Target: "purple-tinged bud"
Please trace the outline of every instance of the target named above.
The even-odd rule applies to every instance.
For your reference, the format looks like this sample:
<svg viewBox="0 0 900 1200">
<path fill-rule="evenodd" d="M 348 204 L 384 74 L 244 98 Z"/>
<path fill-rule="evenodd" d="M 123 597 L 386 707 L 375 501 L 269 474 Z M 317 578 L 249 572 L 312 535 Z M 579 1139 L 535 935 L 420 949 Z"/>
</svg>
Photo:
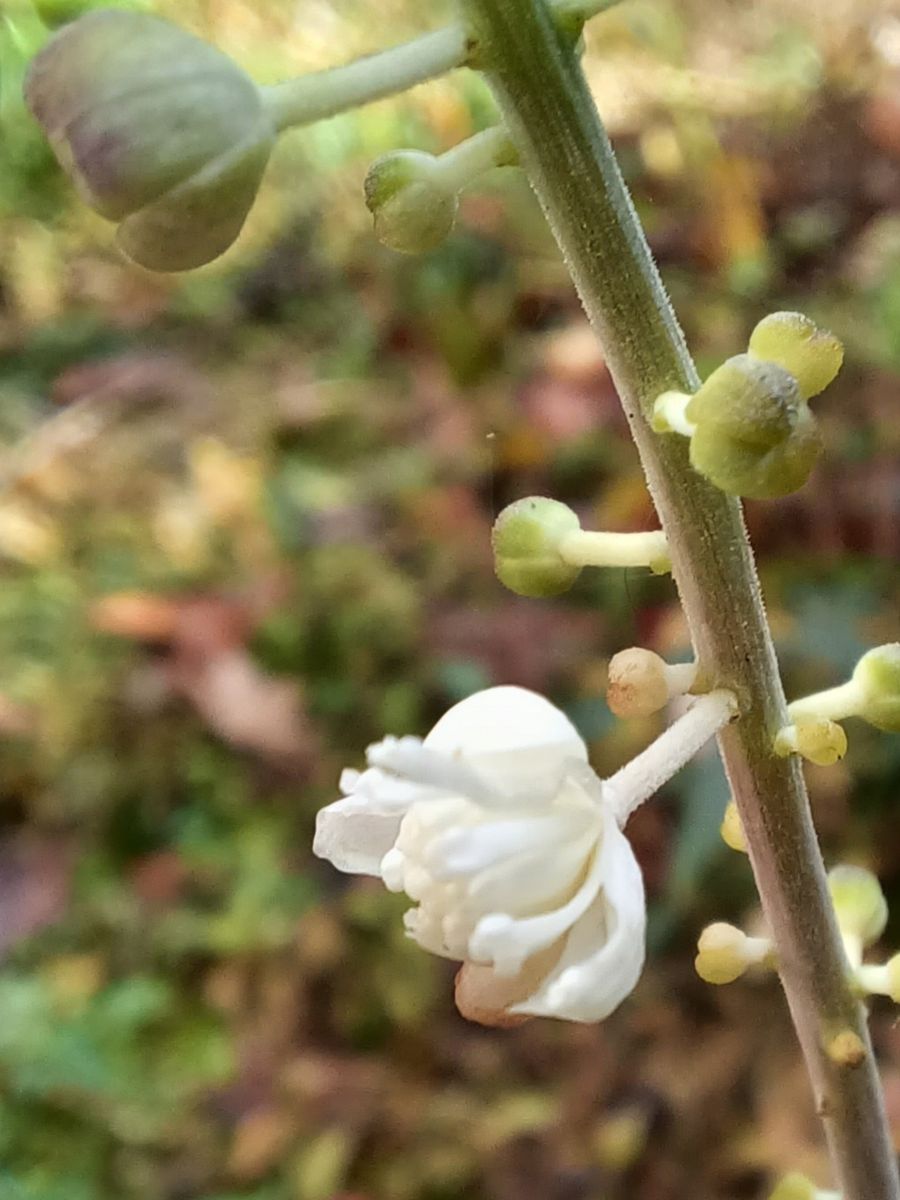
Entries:
<svg viewBox="0 0 900 1200">
<path fill-rule="evenodd" d="M 259 88 L 241 68 L 219 50 L 178 27 L 151 15 L 99 10 L 63 27 L 34 58 L 25 83 L 26 102 L 44 129 L 59 160 L 86 202 L 104 217 L 119 222 L 118 241 L 125 253 L 146 268 L 163 271 L 188 270 L 213 260 L 235 241 L 254 200 L 276 136 Z"/>
</svg>

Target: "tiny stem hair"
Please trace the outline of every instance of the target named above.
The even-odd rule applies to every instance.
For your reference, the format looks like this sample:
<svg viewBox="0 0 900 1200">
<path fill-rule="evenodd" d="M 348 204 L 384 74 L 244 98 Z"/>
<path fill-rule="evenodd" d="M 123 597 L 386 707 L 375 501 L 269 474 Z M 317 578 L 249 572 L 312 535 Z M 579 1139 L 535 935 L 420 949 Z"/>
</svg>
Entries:
<svg viewBox="0 0 900 1200">
<path fill-rule="evenodd" d="M 831 903 L 801 771 L 795 757 L 778 758 L 771 749 L 776 732 L 787 724 L 786 705 L 740 505 L 691 469 L 685 438 L 654 433 L 650 425 L 654 400 L 665 391 L 695 392 L 700 383 L 573 48 L 558 31 L 545 0 L 461 0 L 483 71 L 569 268 L 586 311 L 600 339 L 627 416 L 664 531 L 700 669 L 712 687 L 730 689 L 739 699 L 742 718 L 721 729 L 720 749 L 739 812 L 766 919 L 776 944 L 782 980 L 826 1131 L 837 1181 L 845 1200 L 898 1200 L 898 1176 L 863 1007 L 853 989 Z M 828 1057 L 822 1031 L 837 1028 L 855 1033 L 865 1053 L 851 1066 Z"/>
</svg>

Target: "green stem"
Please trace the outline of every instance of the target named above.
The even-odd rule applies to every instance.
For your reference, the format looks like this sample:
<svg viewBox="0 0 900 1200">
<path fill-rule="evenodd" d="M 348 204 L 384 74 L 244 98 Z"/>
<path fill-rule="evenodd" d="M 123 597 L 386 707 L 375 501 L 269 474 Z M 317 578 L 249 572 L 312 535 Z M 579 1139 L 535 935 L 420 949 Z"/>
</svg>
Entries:
<svg viewBox="0 0 900 1200">
<path fill-rule="evenodd" d="M 262 89 L 265 102 L 279 131 L 312 123 L 391 95 L 397 94 L 464 65 L 473 51 L 473 44 L 462 24 L 457 24 L 426 34 L 406 43 L 335 68 L 312 73 Z M 555 0 L 551 7 L 559 15 L 586 19 L 616 5 L 620 0 Z"/>
<path fill-rule="evenodd" d="M 496 167 L 514 165 L 517 160 L 517 155 L 503 124 L 481 131 L 438 156 L 435 162 L 439 178 L 449 191 L 459 192 L 486 172 Z"/>
<path fill-rule="evenodd" d="M 668 552 L 666 539 L 663 531 L 654 531 L 625 533 L 578 530 L 565 536 L 559 546 L 560 557 L 568 564 L 581 567 L 592 566 L 638 567 L 655 566 L 659 574 L 661 566 L 667 570 Z"/>
<path fill-rule="evenodd" d="M 489 83 L 601 343 L 625 409 L 665 533 L 700 667 L 712 687 L 726 688 L 738 695 L 742 717 L 719 734 L 720 749 L 740 814 L 764 911 L 777 947 L 781 976 L 826 1131 L 836 1175 L 845 1200 L 898 1200 L 898 1178 L 864 1011 L 851 986 L 799 765 L 772 753 L 772 738 L 787 721 L 783 692 L 740 507 L 691 469 L 684 437 L 654 434 L 648 423 L 655 398 L 667 389 L 693 393 L 700 382 L 572 47 L 558 34 L 545 0 L 461 0 Z M 857 1035 L 866 1052 L 856 1066 L 832 1062 L 824 1048 L 844 1030 Z"/>
<path fill-rule="evenodd" d="M 788 713 L 791 720 L 796 721 L 807 717 L 828 719 L 838 721 L 857 714 L 864 705 L 864 696 L 858 683 L 852 679 L 845 683 L 807 697 L 792 702 L 788 707 Z"/>
</svg>

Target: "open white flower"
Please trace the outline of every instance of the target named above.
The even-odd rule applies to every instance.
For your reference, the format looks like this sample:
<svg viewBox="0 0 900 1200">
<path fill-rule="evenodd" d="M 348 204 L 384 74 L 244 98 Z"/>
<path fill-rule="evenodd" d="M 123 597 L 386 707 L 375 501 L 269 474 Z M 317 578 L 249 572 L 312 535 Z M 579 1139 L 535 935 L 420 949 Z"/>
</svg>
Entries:
<svg viewBox="0 0 900 1200">
<path fill-rule="evenodd" d="M 496 687 L 473 695 L 450 710 L 424 738 L 388 738 L 368 749 L 366 772 L 345 771 L 340 781 L 344 797 L 319 812 L 313 851 L 343 871 L 380 876 L 390 890 L 403 891 L 418 905 L 405 914 L 407 931 L 426 950 L 464 963 L 457 980 L 457 1004 L 465 1016 L 490 1024 L 509 1024 L 535 1014 L 591 1023 L 607 1016 L 635 986 L 643 964 L 646 911 L 642 877 L 632 850 L 620 827 L 633 809 L 683 764 L 731 714 L 731 698 L 721 692 L 700 701 L 681 721 L 683 735 L 673 739 L 674 725 L 655 745 L 665 744 L 665 768 L 652 748 L 609 781 L 601 781 L 588 765 L 586 747 L 566 716 L 539 695 L 517 687 Z"/>
</svg>

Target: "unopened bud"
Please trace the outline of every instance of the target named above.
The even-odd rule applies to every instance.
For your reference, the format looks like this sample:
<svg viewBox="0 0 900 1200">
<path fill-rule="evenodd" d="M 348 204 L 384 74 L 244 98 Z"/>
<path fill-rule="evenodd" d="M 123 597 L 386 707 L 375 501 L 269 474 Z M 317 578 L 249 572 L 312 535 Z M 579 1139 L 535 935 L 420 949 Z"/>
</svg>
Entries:
<svg viewBox="0 0 900 1200">
<path fill-rule="evenodd" d="M 691 462 L 695 469 L 726 493 L 758 499 L 782 497 L 804 485 L 821 450 L 821 440 L 817 425 L 793 375 L 777 364 L 761 361 L 749 355 L 738 355 L 726 361 L 712 374 L 692 398 L 684 413 L 695 429 L 690 445 Z"/>
<path fill-rule="evenodd" d="M 207 263 L 225 251 L 236 239 L 253 202 L 274 144 L 275 131 L 258 87 L 242 69 L 219 50 L 174 25 L 146 14 L 105 9 L 83 16 L 57 33 L 33 60 L 25 86 L 27 103 L 44 129 L 59 160 L 88 204 L 103 216 L 119 223 L 118 242 L 127 255 L 147 268 L 164 271 L 186 270 Z"/>
<path fill-rule="evenodd" d="M 884 930 L 888 915 L 888 907 L 879 881 L 872 872 L 857 866 L 842 864 L 833 868 L 828 874 L 828 885 L 838 924 L 843 936 L 865 947 L 876 941 Z"/>
<path fill-rule="evenodd" d="M 843 360 L 843 346 L 835 336 L 821 329 L 806 316 L 793 312 L 778 312 L 765 317 L 755 328 L 749 341 L 749 353 L 756 358 L 779 365 L 792 374 L 797 380 L 802 396 L 806 399 L 817 395 L 831 383 L 840 370 Z"/>
<path fill-rule="evenodd" d="M 385 155 L 372 163 L 364 184 L 365 203 L 373 215 L 376 238 L 390 248 L 408 254 L 421 254 L 433 250 L 442 243 L 453 229 L 458 209 L 458 196 L 455 190 L 446 186 L 437 156 L 423 152 L 408 150 L 400 150 Z"/>
<path fill-rule="evenodd" d="M 783 757 L 795 752 L 807 760 L 822 766 L 833 765 L 845 756 L 847 749 L 847 735 L 840 725 L 827 718 L 802 718 L 780 730 L 774 741 L 775 753 Z"/>
<path fill-rule="evenodd" d="M 766 962 L 772 954 L 771 942 L 766 938 L 752 938 L 736 927 L 726 923 L 719 922 L 708 926 L 702 933 L 698 942 L 698 951 L 695 961 L 695 968 L 699 976 L 708 983 L 722 985 L 732 982 L 741 977 L 749 967 Z"/>
<path fill-rule="evenodd" d="M 451 232 L 457 215 L 460 193 L 470 184 L 495 167 L 515 165 L 519 158 L 503 126 L 498 125 L 479 132 L 439 156 L 417 151 L 403 150 L 392 152 L 377 159 L 368 172 L 364 187 L 366 205 L 373 214 L 376 236 L 387 246 L 402 253 L 421 254 L 437 248 Z"/>
<path fill-rule="evenodd" d="M 876 648 L 868 652 L 860 659 L 853 673 L 852 681 L 859 688 L 861 695 L 858 714 L 878 728 L 890 732 L 900 732 L 900 643 L 891 643 Z"/>
<path fill-rule="evenodd" d="M 651 715 L 661 709 L 676 696 L 686 694 L 696 681 L 697 668 L 695 663 L 669 665 L 661 657 L 650 650 L 634 647 L 618 653 L 610 660 L 607 689 L 607 702 L 612 712 L 619 717 L 635 717 Z"/>
<path fill-rule="evenodd" d="M 830 1059 L 839 1066 L 852 1068 L 860 1065 L 866 1059 L 866 1048 L 864 1043 L 857 1033 L 850 1029 L 844 1029 L 831 1038 L 826 1045 L 826 1051 Z"/>
<path fill-rule="evenodd" d="M 806 719 L 821 719 L 839 720 L 852 716 L 858 716 L 878 728 L 888 732 L 900 732 L 900 643 L 889 643 L 869 651 L 859 660 L 850 680 L 838 686 L 792 702 L 788 707 L 789 716 L 796 723 Z"/>
<path fill-rule="evenodd" d="M 723 840 L 730 848 L 738 852 L 747 853 L 747 845 L 742 823 L 735 800 L 730 800 L 727 805 L 720 828 L 720 833 Z"/>
<path fill-rule="evenodd" d="M 503 584 L 516 594 L 532 597 L 550 597 L 567 591 L 579 576 L 581 568 L 564 561 L 559 548 L 567 535 L 580 530 L 579 518 L 567 505 L 551 499 L 540 497 L 528 497 L 515 502 L 501 512 L 494 525 L 492 539 L 496 575 Z"/>
</svg>

